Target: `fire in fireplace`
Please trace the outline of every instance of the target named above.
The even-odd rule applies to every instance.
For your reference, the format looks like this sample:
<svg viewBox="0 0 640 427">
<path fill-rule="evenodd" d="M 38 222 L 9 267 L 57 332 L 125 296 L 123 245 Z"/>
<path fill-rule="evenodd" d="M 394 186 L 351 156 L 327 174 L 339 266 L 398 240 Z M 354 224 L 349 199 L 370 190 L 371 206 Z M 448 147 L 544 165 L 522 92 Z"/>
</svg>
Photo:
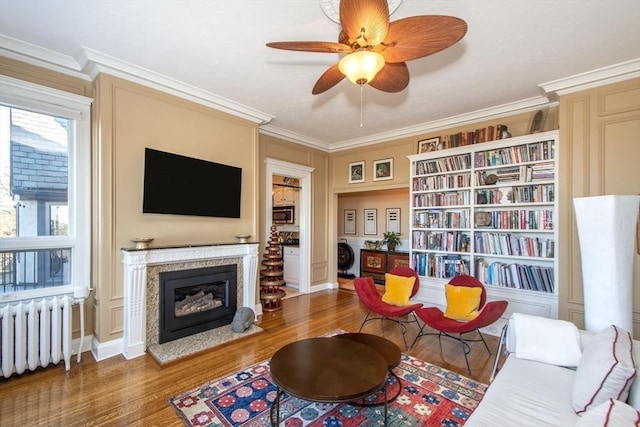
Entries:
<svg viewBox="0 0 640 427">
<path fill-rule="evenodd" d="M 167 272 L 163 272 L 159 274 L 160 292 L 160 310 L 159 343 L 163 343 L 211 329 L 217 328 L 231 323 L 237 308 L 237 264 L 217 266 Z"/>
</svg>

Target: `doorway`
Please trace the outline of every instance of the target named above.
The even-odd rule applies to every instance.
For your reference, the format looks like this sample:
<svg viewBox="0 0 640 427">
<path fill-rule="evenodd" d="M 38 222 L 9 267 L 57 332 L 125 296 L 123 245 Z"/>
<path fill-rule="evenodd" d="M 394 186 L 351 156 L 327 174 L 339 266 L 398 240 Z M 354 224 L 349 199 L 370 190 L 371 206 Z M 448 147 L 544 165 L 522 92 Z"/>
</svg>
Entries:
<svg viewBox="0 0 640 427">
<path fill-rule="evenodd" d="M 270 241 L 270 228 L 273 223 L 273 212 L 274 202 L 272 193 L 274 186 L 274 176 L 282 176 L 297 180 L 299 189 L 299 195 L 297 211 L 298 247 L 299 262 L 297 266 L 298 292 L 305 294 L 310 293 L 311 281 L 311 252 L 310 248 L 311 226 L 311 175 L 313 168 L 297 164 L 274 159 L 266 158 L 265 210 L 264 242 Z"/>
</svg>

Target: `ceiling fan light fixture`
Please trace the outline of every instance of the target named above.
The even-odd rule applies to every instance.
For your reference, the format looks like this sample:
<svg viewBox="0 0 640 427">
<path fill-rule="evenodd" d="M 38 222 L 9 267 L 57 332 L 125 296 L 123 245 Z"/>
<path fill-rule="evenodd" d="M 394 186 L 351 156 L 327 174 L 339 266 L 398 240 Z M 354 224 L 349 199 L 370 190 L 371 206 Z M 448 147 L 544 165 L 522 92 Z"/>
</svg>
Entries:
<svg viewBox="0 0 640 427">
<path fill-rule="evenodd" d="M 338 65 L 339 70 L 355 84 L 362 85 L 371 81 L 375 76 L 385 65 L 385 60 L 383 56 L 376 52 L 368 50 L 360 50 L 347 55 L 341 59 Z"/>
</svg>

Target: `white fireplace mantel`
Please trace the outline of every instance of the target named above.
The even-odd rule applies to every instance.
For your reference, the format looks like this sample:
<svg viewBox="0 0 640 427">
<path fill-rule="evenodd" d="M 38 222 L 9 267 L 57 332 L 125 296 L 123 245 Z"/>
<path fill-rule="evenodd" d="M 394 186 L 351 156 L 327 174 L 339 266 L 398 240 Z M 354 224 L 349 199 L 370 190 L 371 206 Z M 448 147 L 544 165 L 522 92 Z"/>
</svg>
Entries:
<svg viewBox="0 0 640 427">
<path fill-rule="evenodd" d="M 256 314 L 256 289 L 258 254 L 258 243 L 228 244 L 198 246 L 186 246 L 165 248 L 131 249 L 123 249 L 124 279 L 124 323 L 123 354 L 128 360 L 145 354 L 147 345 L 146 336 L 147 270 L 147 266 L 213 259 L 242 257 L 242 306 L 251 308 Z"/>
</svg>

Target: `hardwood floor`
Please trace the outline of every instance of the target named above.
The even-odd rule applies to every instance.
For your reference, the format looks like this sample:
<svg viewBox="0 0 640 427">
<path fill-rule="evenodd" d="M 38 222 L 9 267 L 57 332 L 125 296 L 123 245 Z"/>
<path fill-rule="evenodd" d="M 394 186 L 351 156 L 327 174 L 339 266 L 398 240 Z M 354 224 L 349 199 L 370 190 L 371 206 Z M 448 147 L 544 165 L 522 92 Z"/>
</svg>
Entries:
<svg viewBox="0 0 640 427">
<path fill-rule="evenodd" d="M 2 426 L 35 425 L 50 426 L 178 426 L 183 424 L 167 402 L 168 398 L 202 385 L 212 380 L 268 358 L 283 345 L 304 338 L 321 336 L 337 329 L 357 332 L 366 313 L 354 292 L 342 290 L 328 290 L 309 295 L 304 295 L 284 300 L 282 311 L 264 314 L 258 324 L 265 331 L 235 343 L 213 349 L 161 368 L 149 355 L 130 360 L 118 356 L 96 363 L 89 352 L 84 353 L 80 364 L 75 364 L 75 356 L 70 371 L 65 372 L 63 364 L 23 375 L 0 380 L 0 422 Z M 422 338 L 408 354 L 468 376 L 460 344 L 453 340 L 443 338 L 441 348 L 436 337 L 427 336 Z M 472 370 L 472 378 L 487 384 L 491 372 L 493 360 L 481 343 L 472 343 L 469 357 Z M 362 331 L 382 335 L 396 343 L 405 351 L 398 325 L 388 322 L 376 322 L 368 323 Z M 497 347 L 498 338 L 484 335 L 494 355 Z M 409 331 L 409 339 L 413 341 L 418 329 L 413 324 Z"/>
</svg>

